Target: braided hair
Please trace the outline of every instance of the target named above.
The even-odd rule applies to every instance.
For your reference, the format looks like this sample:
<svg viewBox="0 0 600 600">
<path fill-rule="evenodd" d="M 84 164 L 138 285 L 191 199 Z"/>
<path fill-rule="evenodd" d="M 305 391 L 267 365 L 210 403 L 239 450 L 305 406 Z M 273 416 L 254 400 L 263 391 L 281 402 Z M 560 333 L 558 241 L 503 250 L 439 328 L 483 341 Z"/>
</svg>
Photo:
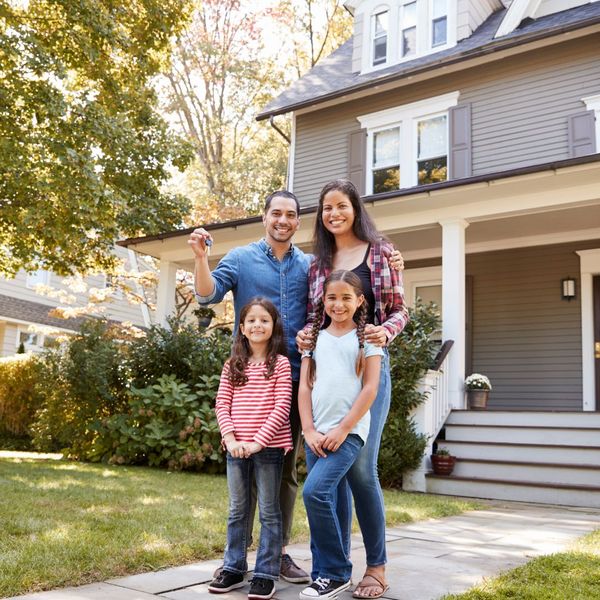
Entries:
<svg viewBox="0 0 600 600">
<path fill-rule="evenodd" d="M 248 313 L 253 306 L 260 306 L 268 312 L 273 322 L 272 334 L 268 344 L 264 375 L 265 379 L 269 379 L 273 376 L 279 354 L 286 356 L 287 352 L 282 323 L 278 312 L 273 303 L 263 297 L 255 297 L 241 309 L 238 330 L 235 336 L 229 361 L 229 380 L 232 386 L 242 387 L 249 380 L 245 371 L 252 353 L 248 339 L 243 335 L 241 327 L 245 320 Z"/>
<path fill-rule="evenodd" d="M 356 373 L 358 377 L 362 376 L 365 366 L 364 343 L 365 345 L 365 327 L 367 323 L 368 309 L 366 300 L 364 296 L 360 278 L 353 272 L 345 270 L 335 270 L 326 279 L 323 286 L 323 294 L 316 304 L 315 313 L 315 318 L 311 330 L 311 346 L 309 350 L 310 361 L 308 367 L 308 382 L 312 388 L 316 375 L 316 365 L 313 355 L 317 340 L 318 334 L 322 327 L 324 319 L 325 309 L 323 298 L 326 294 L 327 287 L 331 282 L 341 281 L 350 285 L 358 297 L 363 296 L 363 301 L 357 309 L 353 317 L 354 320 L 357 325 L 357 335 L 359 343 L 359 350 L 356 363 Z"/>
</svg>

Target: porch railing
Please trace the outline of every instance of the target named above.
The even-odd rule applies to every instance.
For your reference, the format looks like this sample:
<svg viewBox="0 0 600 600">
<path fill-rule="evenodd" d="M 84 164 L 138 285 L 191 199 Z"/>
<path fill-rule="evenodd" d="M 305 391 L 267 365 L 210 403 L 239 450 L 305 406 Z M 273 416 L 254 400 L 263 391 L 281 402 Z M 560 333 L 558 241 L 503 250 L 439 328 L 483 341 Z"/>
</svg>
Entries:
<svg viewBox="0 0 600 600">
<path fill-rule="evenodd" d="M 434 441 L 444 424 L 451 410 L 448 391 L 448 356 L 454 344 L 454 340 L 448 340 L 443 343 L 433 362 L 431 369 L 425 374 L 420 383 L 420 390 L 426 394 L 427 398 L 424 402 L 414 409 L 411 415 L 414 421 L 417 432 L 427 437 L 427 445 L 419 468 L 413 471 L 408 472 L 403 475 L 403 489 L 409 491 L 426 491 L 426 483 L 425 474 L 431 467 L 430 457 Z"/>
</svg>

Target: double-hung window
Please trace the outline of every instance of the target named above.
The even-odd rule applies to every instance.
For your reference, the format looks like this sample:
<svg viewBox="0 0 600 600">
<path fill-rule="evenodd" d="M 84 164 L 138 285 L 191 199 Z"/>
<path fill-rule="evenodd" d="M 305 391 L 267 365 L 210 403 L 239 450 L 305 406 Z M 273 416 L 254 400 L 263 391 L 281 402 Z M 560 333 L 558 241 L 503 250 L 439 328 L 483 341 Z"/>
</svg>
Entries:
<svg viewBox="0 0 600 600">
<path fill-rule="evenodd" d="M 30 289 L 35 289 L 37 285 L 48 285 L 50 278 L 50 272 L 42 269 L 38 269 L 37 271 L 33 272 L 27 273 L 26 278 L 26 287 Z"/>
<path fill-rule="evenodd" d="M 459 91 L 358 117 L 358 121 L 367 132 L 366 171 L 366 194 L 382 193 L 415 186 L 444 181 L 448 179 L 448 110 L 458 103 Z"/>
<path fill-rule="evenodd" d="M 401 15 L 400 27 L 401 31 L 400 42 L 401 57 L 407 57 L 416 55 L 417 51 L 417 0 L 403 4 L 400 10 Z"/>
<path fill-rule="evenodd" d="M 388 26 L 389 14 L 387 10 L 384 10 L 374 15 L 372 28 L 373 34 L 373 44 L 372 53 L 373 57 L 372 62 L 373 66 L 381 65 L 387 63 L 388 47 Z"/>
<path fill-rule="evenodd" d="M 431 0 L 431 7 L 430 11 L 431 19 L 431 47 L 443 46 L 447 43 L 448 35 L 448 0 Z"/>
</svg>

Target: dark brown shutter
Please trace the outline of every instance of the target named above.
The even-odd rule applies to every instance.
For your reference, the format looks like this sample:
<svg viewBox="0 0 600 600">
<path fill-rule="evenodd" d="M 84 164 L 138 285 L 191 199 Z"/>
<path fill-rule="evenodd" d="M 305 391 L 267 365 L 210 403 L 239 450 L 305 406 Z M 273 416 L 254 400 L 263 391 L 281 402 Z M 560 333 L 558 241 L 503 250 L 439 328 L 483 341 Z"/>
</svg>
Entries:
<svg viewBox="0 0 600 600">
<path fill-rule="evenodd" d="M 472 175 L 471 129 L 471 106 L 469 103 L 450 108 L 449 113 L 449 179 L 455 179 L 468 177 Z"/>
<path fill-rule="evenodd" d="M 366 194 L 366 146 L 367 134 L 365 129 L 355 132 L 349 133 L 349 150 L 348 173 L 348 177 L 357 187 L 361 195 Z"/>
<path fill-rule="evenodd" d="M 569 118 L 569 153 L 571 158 L 592 154 L 596 152 L 595 132 L 595 112 L 592 110 L 574 115 Z"/>
</svg>

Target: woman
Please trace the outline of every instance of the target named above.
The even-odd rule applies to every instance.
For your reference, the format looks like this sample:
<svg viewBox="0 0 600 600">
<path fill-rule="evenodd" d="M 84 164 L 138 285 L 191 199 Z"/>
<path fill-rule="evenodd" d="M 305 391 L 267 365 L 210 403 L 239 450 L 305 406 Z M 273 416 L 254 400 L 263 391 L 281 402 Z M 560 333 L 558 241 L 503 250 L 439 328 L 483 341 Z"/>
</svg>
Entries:
<svg viewBox="0 0 600 600">
<path fill-rule="evenodd" d="M 371 408 L 371 424 L 367 441 L 347 476 L 352 492 L 366 550 L 367 568 L 364 576 L 354 592 L 355 598 L 379 598 L 389 589 L 385 577 L 385 564 L 387 560 L 385 545 L 385 508 L 377 471 L 377 461 L 383 428 L 389 411 L 391 396 L 389 357 L 385 348 L 402 330 L 408 321 L 408 312 L 404 301 L 401 274 L 391 265 L 392 245 L 379 233 L 361 201 L 357 188 L 349 180 L 335 180 L 325 185 L 320 195 L 313 240 L 315 258 L 309 273 L 308 328 L 315 320 L 314 309 L 323 292 L 323 283 L 332 270 L 342 269 L 352 271 L 360 277 L 369 309 L 365 331 L 367 342 L 384 347 L 378 392 Z M 347 484 L 338 490 L 338 510 L 340 521 L 347 525 L 342 533 L 349 556 L 350 551 L 351 499 Z M 298 334 L 297 342 L 302 351 L 309 346 L 310 334 L 306 328 Z"/>
</svg>

